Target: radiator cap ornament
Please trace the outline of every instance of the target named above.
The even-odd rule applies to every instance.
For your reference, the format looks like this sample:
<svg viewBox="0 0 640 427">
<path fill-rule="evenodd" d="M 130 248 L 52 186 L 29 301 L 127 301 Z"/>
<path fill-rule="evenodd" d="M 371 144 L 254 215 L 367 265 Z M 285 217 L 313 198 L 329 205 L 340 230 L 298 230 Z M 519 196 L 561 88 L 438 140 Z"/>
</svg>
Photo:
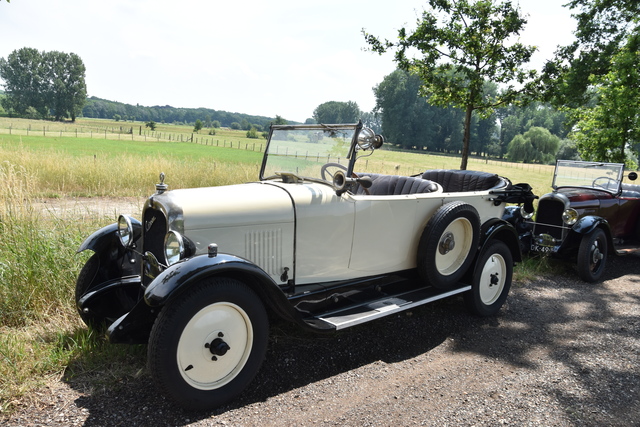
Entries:
<svg viewBox="0 0 640 427">
<path fill-rule="evenodd" d="M 157 194 L 161 194 L 165 192 L 168 188 L 168 185 L 164 183 L 165 176 L 164 172 L 161 172 L 159 176 L 160 183 L 156 184 L 156 190 Z"/>
</svg>

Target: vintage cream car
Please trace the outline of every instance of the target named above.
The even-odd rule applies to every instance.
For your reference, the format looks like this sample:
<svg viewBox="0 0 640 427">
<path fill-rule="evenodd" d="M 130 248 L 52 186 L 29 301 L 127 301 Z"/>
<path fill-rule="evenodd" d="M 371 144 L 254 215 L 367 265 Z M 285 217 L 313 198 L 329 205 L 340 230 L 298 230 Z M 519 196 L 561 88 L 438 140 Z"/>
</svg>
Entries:
<svg viewBox="0 0 640 427">
<path fill-rule="evenodd" d="M 140 221 L 126 215 L 93 234 L 78 249 L 94 251 L 79 275 L 76 288 L 77 311 L 88 325 L 98 328 L 105 325 L 111 342 L 148 343 L 148 367 L 160 389 L 183 407 L 195 409 L 212 408 L 231 399 L 247 387 L 262 363 L 268 340 L 268 312 L 318 333 L 336 331 L 460 293 L 471 311 L 481 316 L 494 315 L 504 303 L 511 284 L 513 263 L 522 259 L 515 227 L 501 219 L 506 202 L 524 202 L 530 210 L 533 197 L 527 188 L 514 186 L 505 178 L 478 171 L 430 170 L 413 177 L 362 172 L 367 157 L 383 144 L 382 138 L 360 124 L 345 125 L 272 125 L 258 181 L 231 186 L 169 190 L 163 175 L 145 205 Z"/>
</svg>

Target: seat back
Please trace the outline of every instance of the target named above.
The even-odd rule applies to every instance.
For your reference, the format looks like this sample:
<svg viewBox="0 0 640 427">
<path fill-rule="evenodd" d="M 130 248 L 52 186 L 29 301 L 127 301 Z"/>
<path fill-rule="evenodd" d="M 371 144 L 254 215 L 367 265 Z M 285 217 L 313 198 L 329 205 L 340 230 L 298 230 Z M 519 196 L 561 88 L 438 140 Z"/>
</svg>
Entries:
<svg viewBox="0 0 640 427">
<path fill-rule="evenodd" d="M 359 174 L 359 176 L 369 176 L 372 180 L 372 186 L 368 189 L 369 195 L 404 195 L 434 192 L 438 190 L 438 185 L 434 182 L 417 177 L 400 176 L 394 175 L 372 174 Z M 366 194 L 364 188 L 359 184 L 356 189 L 356 194 Z"/>
<path fill-rule="evenodd" d="M 443 187 L 444 192 L 484 191 L 501 189 L 509 186 L 509 182 L 496 174 L 486 172 L 462 170 L 453 170 L 438 169 L 434 170 L 428 170 L 423 173 L 422 178 L 428 180 L 435 181 Z"/>
</svg>

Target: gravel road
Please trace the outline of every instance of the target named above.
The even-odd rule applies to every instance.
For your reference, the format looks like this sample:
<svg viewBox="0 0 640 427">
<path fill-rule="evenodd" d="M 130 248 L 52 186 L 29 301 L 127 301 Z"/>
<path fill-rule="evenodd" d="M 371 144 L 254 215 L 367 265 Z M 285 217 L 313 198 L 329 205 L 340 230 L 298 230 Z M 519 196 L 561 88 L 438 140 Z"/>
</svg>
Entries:
<svg viewBox="0 0 640 427">
<path fill-rule="evenodd" d="M 91 391 L 83 380 L 51 381 L 1 424 L 13 426 L 43 426 L 74 425 L 97 426 L 167 425 L 222 426 L 308 426 L 404 426 L 415 425 L 442 426 L 627 426 L 640 425 L 640 270 L 637 257 L 611 258 L 604 283 L 584 284 L 568 269 L 565 275 L 541 278 L 529 283 L 515 283 L 506 305 L 497 317 L 482 319 L 467 314 L 460 299 L 454 298 L 328 336 L 310 335 L 284 324 L 272 324 L 272 335 L 265 363 L 250 388 L 240 398 L 214 412 L 196 413 L 182 411 L 157 393 L 147 373 L 134 378 L 122 378 L 116 387 Z"/>
</svg>

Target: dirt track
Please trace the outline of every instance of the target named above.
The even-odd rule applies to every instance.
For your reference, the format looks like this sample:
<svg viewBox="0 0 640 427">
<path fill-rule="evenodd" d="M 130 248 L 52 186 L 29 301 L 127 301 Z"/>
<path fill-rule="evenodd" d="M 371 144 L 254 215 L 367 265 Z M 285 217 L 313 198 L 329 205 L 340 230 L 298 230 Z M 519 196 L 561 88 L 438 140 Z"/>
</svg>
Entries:
<svg viewBox="0 0 640 427">
<path fill-rule="evenodd" d="M 455 298 L 328 336 L 306 335 L 287 325 L 272 325 L 272 335 L 265 363 L 248 391 L 230 404 L 211 413 L 189 413 L 177 408 L 157 393 L 148 375 L 120 379 L 119 386 L 89 391 L 83 378 L 54 382 L 34 396 L 34 403 L 22 407 L 6 421 L 8 425 L 235 425 L 403 425 L 460 426 L 483 425 L 615 426 L 640 425 L 640 270 L 637 258 L 613 258 L 603 283 L 590 285 L 580 281 L 569 271 L 561 277 L 543 278 L 527 284 L 515 284 L 506 305 L 498 317 L 482 319 L 467 315 L 460 300 Z M 142 369 L 146 361 L 142 355 L 138 361 Z"/>
</svg>

